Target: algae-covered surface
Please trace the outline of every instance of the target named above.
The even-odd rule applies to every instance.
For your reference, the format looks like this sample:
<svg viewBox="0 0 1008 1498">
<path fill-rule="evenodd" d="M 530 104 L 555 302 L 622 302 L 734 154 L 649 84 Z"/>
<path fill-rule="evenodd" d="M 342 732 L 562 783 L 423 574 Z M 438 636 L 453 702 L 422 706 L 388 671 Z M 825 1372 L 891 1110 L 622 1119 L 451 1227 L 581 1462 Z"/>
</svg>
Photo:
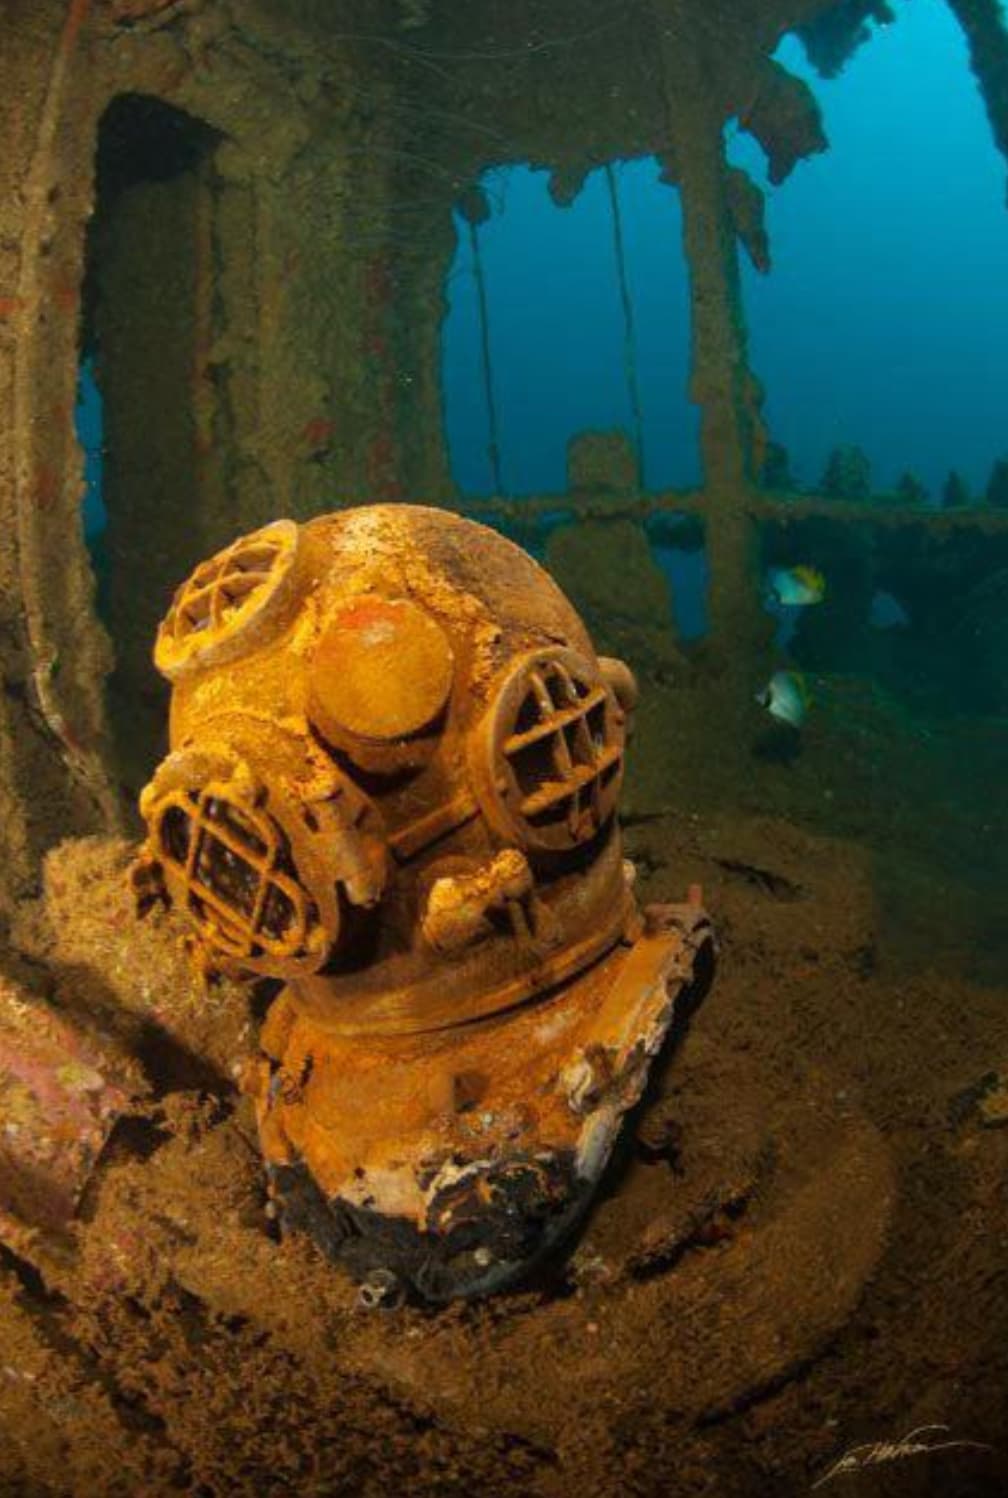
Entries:
<svg viewBox="0 0 1008 1498">
<path fill-rule="evenodd" d="M 1008 1492 L 1008 1027 L 1005 459 L 981 497 L 955 473 L 933 507 L 909 472 L 891 496 L 873 496 L 860 432 L 839 429 L 817 493 L 797 490 L 748 353 L 739 252 L 763 272 L 782 261 L 767 193 L 726 156 L 726 130 L 758 141 L 773 189 L 826 150 L 821 93 L 775 59 L 781 36 L 798 35 L 821 81 L 834 77 L 904 0 L 527 0 L 465 5 L 442 0 L 37 0 L 0 3 L 0 1045 L 5 1045 L 0 1186 L 16 1178 L 15 1209 L 45 1200 L 50 1123 L 85 1118 L 86 1149 L 67 1162 L 61 1201 L 44 1233 L 25 1228 L 0 1191 L 0 1493 L 6 1498 L 227 1498 L 233 1495 L 799 1495 L 986 1497 Z M 238 1085 L 274 990 L 199 978 L 172 911 L 136 908 L 134 799 L 166 748 L 167 690 L 150 661 L 153 630 L 199 558 L 267 521 L 393 499 L 487 517 L 546 561 L 604 653 L 625 654 L 641 680 L 622 815 L 641 899 L 678 901 L 699 885 L 720 943 L 712 991 L 662 1056 L 581 1231 L 518 1289 L 480 1302 L 365 1310 L 349 1277 L 272 1216 L 251 1103 Z M 644 158 L 681 202 L 701 487 L 660 494 L 640 490 L 641 453 L 611 431 L 573 442 L 566 493 L 470 502 L 453 487 L 442 388 L 442 335 L 459 237 L 478 244 L 486 173 L 524 163 L 547 173 L 552 205 L 572 204 L 593 171 Z M 1000 154 L 1008 154 L 1008 43 L 999 0 L 948 0 Z M 93 362 L 102 398 L 104 531 L 88 552 L 80 520 L 83 456 L 73 418 L 82 356 Z M 81 1047 L 24 1149 L 36 1048 L 11 1044 L 38 1017 L 46 1042 L 72 1029 Z M 822 569 L 826 597 L 798 614 L 786 646 L 764 605 L 768 566 Z M 800 728 L 775 720 L 755 699 L 779 659 L 804 669 L 811 706 Z M 704 551 L 705 625 L 686 639 L 670 554 Z M 880 406 L 903 390 L 913 349 L 883 350 L 866 373 Z M 874 627 L 880 594 L 903 605 L 899 628 Z M 936 216 L 955 218 L 925 142 Z M 493 396 L 492 339 L 484 318 L 483 396 Z M 936 299 L 971 281 L 969 265 L 953 263 Z M 826 303 L 806 329 L 815 350 L 835 307 Z"/>
<path fill-rule="evenodd" d="M 158 910 L 138 923 L 126 877 L 130 845 L 97 839 L 65 844 L 48 858 L 45 896 L 20 914 L 12 973 L 30 992 L 45 971 L 49 1001 L 140 1046 L 154 1091 L 115 1136 L 84 1200 L 77 1249 L 39 1272 L 11 1251 L 3 1255 L 0 1469 L 8 1493 L 346 1493 L 385 1490 L 448 1493 L 757 1493 L 806 1491 L 851 1449 L 937 1424 L 966 1446 L 900 1455 L 835 1476 L 851 1492 L 992 1494 L 1005 1479 L 1004 1185 L 1008 1139 L 996 1103 L 1008 1067 L 1003 1020 L 1004 939 L 998 903 L 963 879 L 974 839 L 990 838 L 989 874 L 1000 866 L 1004 809 L 993 799 L 968 828 L 962 808 L 934 791 L 957 754 L 984 773 L 983 734 L 914 738 L 882 700 L 859 720 L 872 745 L 850 741 L 851 700 L 824 711 L 818 736 L 789 768 L 755 758 L 746 807 L 720 805 L 712 768 L 689 770 L 670 730 L 691 694 L 654 694 L 642 727 L 626 832 L 647 897 L 673 897 L 700 881 L 720 934 L 719 970 L 711 995 L 660 1069 L 578 1241 L 519 1292 L 443 1309 L 360 1310 L 351 1281 L 303 1239 L 280 1241 L 269 1218 L 253 1122 L 230 1068 L 254 1039 L 258 1006 L 237 986 L 202 990 L 181 952 L 175 918 Z M 654 799 L 654 775 L 672 805 Z"/>
</svg>

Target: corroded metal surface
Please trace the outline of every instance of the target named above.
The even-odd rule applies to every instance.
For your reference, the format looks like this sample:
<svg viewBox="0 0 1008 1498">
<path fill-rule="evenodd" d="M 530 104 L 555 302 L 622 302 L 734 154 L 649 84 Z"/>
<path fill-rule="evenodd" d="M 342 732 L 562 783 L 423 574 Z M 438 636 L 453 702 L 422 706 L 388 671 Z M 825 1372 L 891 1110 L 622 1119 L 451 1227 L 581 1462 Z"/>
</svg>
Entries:
<svg viewBox="0 0 1008 1498">
<path fill-rule="evenodd" d="M 431 1298 L 490 1291 L 517 1277 L 531 1260 L 561 1240 L 578 1218 L 607 1163 L 625 1114 L 641 1097 L 650 1065 L 678 1014 L 687 1014 L 712 946 L 710 922 L 697 904 L 648 908 L 639 937 L 621 942 L 599 962 L 548 996 L 484 1022 L 429 1034 L 382 1038 L 334 1035 L 297 1011 L 290 997 L 274 1006 L 263 1036 L 265 1056 L 244 1079 L 257 1104 L 261 1138 L 282 1213 L 292 1224 L 308 1226 L 327 1250 L 366 1276 L 395 1272 Z"/>
<path fill-rule="evenodd" d="M 172 682 L 171 749 L 140 800 L 149 831 L 138 883 L 148 897 L 158 889 L 190 919 L 194 952 L 205 970 L 285 980 L 261 1034 L 261 1055 L 244 1070 L 279 1211 L 366 1277 L 402 1278 L 431 1298 L 490 1289 L 516 1276 L 575 1221 L 607 1161 L 624 1114 L 640 1098 L 649 1066 L 712 938 L 699 903 L 638 912 L 615 818 L 636 681 L 621 661 L 597 657 L 581 621 L 555 583 L 525 554 L 493 532 L 449 514 L 414 506 L 377 506 L 296 524 L 277 521 L 203 562 L 179 589 L 159 634 L 154 659 Z"/>
<path fill-rule="evenodd" d="M 38 1230 L 60 1238 L 69 1233 L 79 1199 L 116 1120 L 130 1109 L 137 1092 L 136 1077 L 95 1038 L 84 1034 L 42 998 L 0 978 L 0 1237 L 20 1252 Z"/>
<path fill-rule="evenodd" d="M 278 522 L 226 548 L 183 584 L 160 631 L 154 657 L 172 679 L 171 750 L 142 797 L 150 862 L 173 902 L 190 915 L 206 965 L 234 974 L 260 973 L 296 983 L 297 1002 L 336 1028 L 430 1029 L 509 1007 L 592 960 L 621 937 L 629 915 L 613 818 L 619 790 L 628 711 L 567 600 L 530 558 L 495 533 L 442 512 L 411 506 L 377 506 L 296 525 Z M 439 949 L 439 913 L 467 890 L 469 937 L 448 965 Z M 504 897 L 488 870 L 507 851 L 533 860 L 533 877 Z M 625 699 L 628 673 L 611 666 Z"/>
</svg>

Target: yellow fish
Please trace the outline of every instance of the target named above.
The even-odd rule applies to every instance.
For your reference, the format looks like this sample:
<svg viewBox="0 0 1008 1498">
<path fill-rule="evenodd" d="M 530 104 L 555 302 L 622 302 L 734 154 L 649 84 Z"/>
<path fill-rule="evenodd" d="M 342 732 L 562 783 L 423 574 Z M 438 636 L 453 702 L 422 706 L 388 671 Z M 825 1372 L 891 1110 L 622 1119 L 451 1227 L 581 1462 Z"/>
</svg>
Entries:
<svg viewBox="0 0 1008 1498">
<path fill-rule="evenodd" d="M 778 605 L 790 607 L 802 607 L 820 603 L 826 595 L 826 583 L 823 574 L 816 568 L 802 564 L 787 568 L 776 567 L 768 569 L 767 586 L 770 600 Z"/>
</svg>

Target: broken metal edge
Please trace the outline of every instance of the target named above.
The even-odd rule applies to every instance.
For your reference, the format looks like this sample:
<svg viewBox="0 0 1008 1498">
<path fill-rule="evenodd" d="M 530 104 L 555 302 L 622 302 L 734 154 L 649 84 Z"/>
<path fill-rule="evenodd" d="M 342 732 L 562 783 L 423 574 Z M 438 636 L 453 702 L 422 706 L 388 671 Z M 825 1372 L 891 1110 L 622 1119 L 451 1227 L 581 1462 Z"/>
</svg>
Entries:
<svg viewBox="0 0 1008 1498">
<path fill-rule="evenodd" d="M 369 1206 L 340 1192 L 327 1197 L 304 1159 L 266 1163 L 270 1189 L 283 1232 L 306 1232 L 330 1260 L 342 1265 L 359 1284 L 361 1306 L 394 1305 L 407 1295 L 432 1304 L 487 1295 L 524 1281 L 569 1237 L 588 1210 L 628 1113 L 641 1101 L 652 1065 L 678 1019 L 688 1020 L 706 993 L 712 975 L 715 946 L 710 920 L 697 903 L 649 907 L 645 912 L 645 935 L 628 953 L 621 972 L 598 1012 L 599 1026 L 609 1041 L 604 1080 L 594 1087 L 585 1053 L 575 1057 L 559 1078 L 572 1112 L 582 1117 L 570 1149 L 544 1141 L 541 1149 L 518 1148 L 492 1159 L 457 1159 L 446 1162 L 433 1176 L 420 1176 L 415 1165 L 404 1162 L 424 1196 L 423 1226 L 412 1216 L 381 1208 L 380 1198 Z"/>
</svg>

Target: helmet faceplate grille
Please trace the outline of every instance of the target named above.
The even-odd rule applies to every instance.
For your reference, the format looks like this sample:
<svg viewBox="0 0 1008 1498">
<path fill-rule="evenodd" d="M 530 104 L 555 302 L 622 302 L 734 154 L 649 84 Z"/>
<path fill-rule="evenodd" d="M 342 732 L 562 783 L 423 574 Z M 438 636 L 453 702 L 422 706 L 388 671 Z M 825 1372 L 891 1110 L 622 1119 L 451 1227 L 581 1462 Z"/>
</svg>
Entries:
<svg viewBox="0 0 1008 1498">
<path fill-rule="evenodd" d="M 622 777 L 624 748 L 623 715 L 609 691 L 588 664 L 572 651 L 558 650 L 527 658 L 504 686 L 492 715 L 493 782 L 499 809 L 506 814 L 511 833 L 531 848 L 554 851 L 572 850 L 592 840 L 615 810 Z"/>
<path fill-rule="evenodd" d="M 211 784 L 201 789 L 175 789 L 160 802 L 153 838 L 168 879 L 206 943 L 229 958 L 253 964 L 299 962 L 316 950 L 321 933 L 315 904 L 299 882 L 286 838 L 267 812 L 238 806 Z"/>
<path fill-rule="evenodd" d="M 261 627 L 266 616 L 280 606 L 290 585 L 297 548 L 297 528 L 291 521 L 279 521 L 240 539 L 198 566 L 178 591 L 159 631 L 155 648 L 155 664 L 170 680 L 192 669 L 218 663 L 234 655 L 248 638 L 253 626 Z"/>
</svg>

